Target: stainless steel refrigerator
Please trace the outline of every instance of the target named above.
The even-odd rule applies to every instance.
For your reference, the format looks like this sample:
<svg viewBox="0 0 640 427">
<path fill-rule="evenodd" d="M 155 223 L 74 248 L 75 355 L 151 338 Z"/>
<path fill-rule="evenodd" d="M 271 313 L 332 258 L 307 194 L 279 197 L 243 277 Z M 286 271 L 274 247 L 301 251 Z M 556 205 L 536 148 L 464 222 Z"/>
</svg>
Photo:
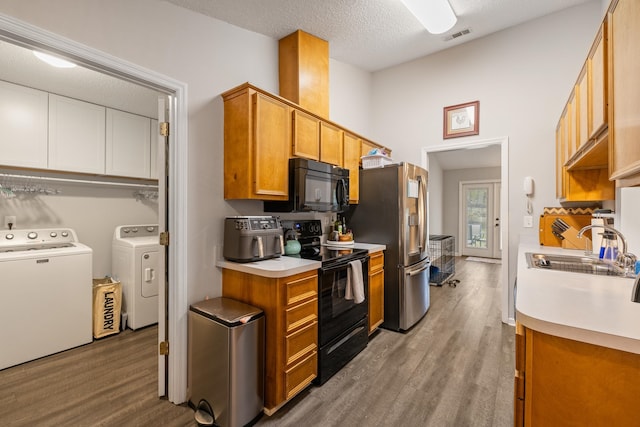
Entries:
<svg viewBox="0 0 640 427">
<path fill-rule="evenodd" d="M 360 192 L 358 205 L 353 205 L 349 212 L 347 227 L 353 229 L 355 242 L 386 244 L 384 262 L 385 277 L 384 290 L 384 322 L 381 327 L 393 330 L 407 330 L 421 319 L 426 313 L 430 305 L 429 282 L 430 259 L 428 249 L 427 220 L 427 192 L 428 174 L 426 170 L 408 163 L 399 163 L 360 171 Z"/>
</svg>

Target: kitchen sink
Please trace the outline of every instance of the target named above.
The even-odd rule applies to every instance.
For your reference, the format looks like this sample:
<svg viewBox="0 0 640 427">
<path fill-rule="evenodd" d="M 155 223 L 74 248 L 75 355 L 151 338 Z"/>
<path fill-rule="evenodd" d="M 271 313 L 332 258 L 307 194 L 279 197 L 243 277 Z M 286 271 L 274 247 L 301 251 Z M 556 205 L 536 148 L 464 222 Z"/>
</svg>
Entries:
<svg viewBox="0 0 640 427">
<path fill-rule="evenodd" d="M 625 277 L 625 270 L 610 262 L 587 256 L 578 256 L 535 253 L 525 252 L 527 263 L 529 268 L 533 268 L 562 271 L 574 272 L 598 275 Z"/>
</svg>

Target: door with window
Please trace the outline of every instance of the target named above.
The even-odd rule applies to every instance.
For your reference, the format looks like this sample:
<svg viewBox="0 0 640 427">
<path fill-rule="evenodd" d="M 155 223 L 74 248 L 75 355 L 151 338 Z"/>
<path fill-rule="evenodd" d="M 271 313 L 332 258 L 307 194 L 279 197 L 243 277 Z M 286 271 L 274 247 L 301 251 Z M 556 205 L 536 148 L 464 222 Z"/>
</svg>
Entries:
<svg viewBox="0 0 640 427">
<path fill-rule="evenodd" d="M 501 258 L 500 231 L 500 181 L 477 181 L 473 182 L 460 182 L 460 224 L 459 237 L 462 256 L 474 256 L 490 258 Z"/>
</svg>

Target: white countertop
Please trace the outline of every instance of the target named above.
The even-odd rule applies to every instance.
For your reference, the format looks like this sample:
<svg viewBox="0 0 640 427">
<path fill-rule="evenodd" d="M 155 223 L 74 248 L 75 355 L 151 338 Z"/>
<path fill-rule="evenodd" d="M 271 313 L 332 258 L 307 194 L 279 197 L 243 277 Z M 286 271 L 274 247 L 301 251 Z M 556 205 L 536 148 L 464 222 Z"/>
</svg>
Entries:
<svg viewBox="0 0 640 427">
<path fill-rule="evenodd" d="M 550 253 L 581 256 L 584 252 L 532 244 L 520 243 L 518 257 L 516 301 L 516 319 L 526 327 L 545 333 L 561 337 L 640 354 L 640 303 L 631 302 L 631 296 L 634 279 L 528 268 L 525 256 L 525 252 Z"/>
<path fill-rule="evenodd" d="M 319 269 L 321 266 L 321 262 L 299 258 L 294 256 L 282 256 L 280 257 L 261 261 L 245 263 L 234 262 L 221 259 L 216 262 L 217 267 L 239 271 L 264 277 L 277 278 L 286 277 L 300 273 Z M 360 249 L 365 249 L 372 253 L 387 249 L 385 245 L 377 244 L 372 244 L 355 242 L 353 246 L 343 246 L 344 250 L 353 248 Z"/>
<path fill-rule="evenodd" d="M 281 256 L 279 257 L 261 261 L 245 263 L 241 263 L 222 260 L 217 261 L 216 266 L 223 268 L 239 271 L 264 277 L 277 278 L 285 277 L 313 270 L 318 270 L 321 266 L 321 262 L 288 256 Z"/>
</svg>

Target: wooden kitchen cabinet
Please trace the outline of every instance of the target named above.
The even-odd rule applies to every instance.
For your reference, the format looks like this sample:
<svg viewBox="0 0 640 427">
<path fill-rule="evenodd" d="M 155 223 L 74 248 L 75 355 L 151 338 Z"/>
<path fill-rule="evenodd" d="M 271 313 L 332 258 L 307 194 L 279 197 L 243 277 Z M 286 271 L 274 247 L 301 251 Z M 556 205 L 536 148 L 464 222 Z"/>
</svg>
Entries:
<svg viewBox="0 0 640 427">
<path fill-rule="evenodd" d="M 344 167 L 350 170 L 350 203 L 357 203 L 359 196 L 359 177 L 356 172 L 355 159 L 360 163 L 360 157 L 371 148 L 383 148 L 390 154 L 390 149 L 364 139 L 356 134 L 284 98 L 271 94 L 248 83 L 244 83 L 222 94 L 224 105 L 224 198 L 231 199 L 288 200 L 289 158 L 302 157 Z"/>
<path fill-rule="evenodd" d="M 384 255 L 383 251 L 379 251 L 370 254 L 369 265 L 369 310 L 368 314 L 369 324 L 369 334 L 373 333 L 384 321 Z"/>
<path fill-rule="evenodd" d="M 300 157 L 318 161 L 320 157 L 320 120 L 315 117 L 293 108 L 292 115 L 292 150 L 291 157 Z"/>
<path fill-rule="evenodd" d="M 269 278 L 223 268 L 222 275 L 222 296 L 238 300 L 262 309 L 265 314 L 265 413 L 270 416 L 290 399 L 307 387 L 317 375 L 318 323 L 318 279 L 316 270 L 282 278 Z"/>
<path fill-rule="evenodd" d="M 46 168 L 48 163 L 47 152 L 48 97 L 48 93 L 22 86 L 0 81 L 0 127 L 1 131 L 0 144 L 0 164 L 8 166 L 42 168 Z"/>
<path fill-rule="evenodd" d="M 105 107 L 61 96 L 49 94 L 49 141 L 48 168 L 56 170 L 100 174 L 105 174 Z"/>
<path fill-rule="evenodd" d="M 638 41 L 640 37 L 640 3 L 636 0 L 613 0 L 610 6 L 608 14 L 609 80 L 609 162 L 611 179 L 619 180 L 618 185 L 623 186 L 629 186 L 640 185 L 640 116 L 640 82 L 638 75 L 640 68 L 640 55 L 636 54 Z"/>
<path fill-rule="evenodd" d="M 637 397 L 640 392 L 640 355 L 542 333 L 525 327 L 517 322 L 516 327 L 516 363 L 514 387 L 514 426 L 625 426 L 638 425 L 637 412 Z"/>
<path fill-rule="evenodd" d="M 343 162 L 342 160 L 343 167 L 349 170 L 349 182 L 350 186 L 349 191 L 349 204 L 357 204 L 359 201 L 359 177 L 360 163 L 361 141 L 359 138 L 349 133 L 345 132 L 343 138 Z"/>
<path fill-rule="evenodd" d="M 122 111 L 106 108 L 106 158 L 105 173 L 109 175 L 124 176 L 140 178 L 151 178 L 151 139 L 150 135 L 151 127 L 149 118 Z"/>
<path fill-rule="evenodd" d="M 615 183 L 610 180 L 609 167 L 609 141 L 607 111 L 607 73 L 605 65 L 607 61 L 607 52 L 605 31 L 606 21 L 601 27 L 594 41 L 591 49 L 566 105 L 556 130 L 556 195 L 563 202 L 574 202 L 611 200 L 615 199 Z"/>
<path fill-rule="evenodd" d="M 325 122 L 320 122 L 320 161 L 338 166 L 342 166 L 343 152 L 343 130 L 335 126 Z"/>
<path fill-rule="evenodd" d="M 259 92 L 247 85 L 243 85 L 222 95 L 224 100 L 224 199 L 288 200 L 288 164 L 291 136 L 291 119 L 289 106 L 275 98 Z"/>
<path fill-rule="evenodd" d="M 582 146 L 586 144 L 589 139 L 588 134 L 589 111 L 588 102 L 588 63 L 585 63 L 581 71 L 575 86 L 575 128 L 576 134 L 575 138 L 576 146 L 576 153 Z"/>
<path fill-rule="evenodd" d="M 608 126 L 608 50 L 607 43 L 608 39 L 607 32 L 608 25 L 605 19 L 599 30 L 588 58 L 588 104 L 589 112 L 587 133 L 589 139 L 596 139 Z"/>
</svg>

